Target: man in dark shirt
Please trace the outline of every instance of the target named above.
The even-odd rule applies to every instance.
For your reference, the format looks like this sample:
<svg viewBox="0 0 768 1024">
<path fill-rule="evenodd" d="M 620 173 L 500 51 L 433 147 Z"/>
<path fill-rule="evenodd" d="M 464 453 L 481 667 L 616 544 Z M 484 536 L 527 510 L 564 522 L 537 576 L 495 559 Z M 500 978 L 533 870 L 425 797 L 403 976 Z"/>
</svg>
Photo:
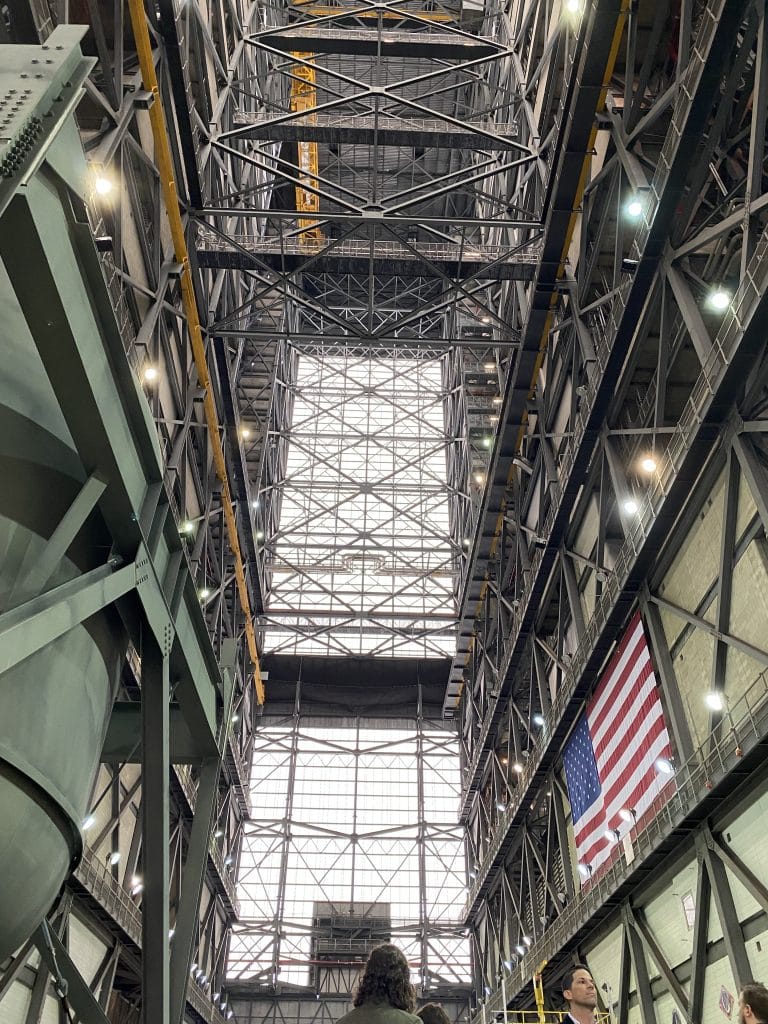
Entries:
<svg viewBox="0 0 768 1024">
<path fill-rule="evenodd" d="M 563 997 L 568 1005 L 568 1015 L 571 1021 L 577 1024 L 594 1024 L 597 1005 L 598 1003 L 596 986 L 588 968 L 580 964 L 576 964 L 563 977 L 562 986 Z M 752 1024 L 751 1020 L 743 1024 Z"/>
<path fill-rule="evenodd" d="M 739 1024 L 768 1024 L 768 988 L 760 983 L 750 983 L 741 990 L 739 998 Z"/>
</svg>

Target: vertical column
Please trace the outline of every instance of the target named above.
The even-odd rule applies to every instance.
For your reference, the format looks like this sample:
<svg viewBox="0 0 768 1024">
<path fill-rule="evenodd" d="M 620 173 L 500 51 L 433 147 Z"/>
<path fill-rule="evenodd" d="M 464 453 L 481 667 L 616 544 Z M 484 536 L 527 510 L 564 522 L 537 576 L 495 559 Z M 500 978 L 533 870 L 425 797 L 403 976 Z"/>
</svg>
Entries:
<svg viewBox="0 0 768 1024">
<path fill-rule="evenodd" d="M 169 830 L 169 666 L 167 654 L 162 652 L 154 638 L 147 638 L 142 645 L 142 816 L 144 889 L 142 907 L 142 1024 L 168 1024 L 169 1020 Z"/>
</svg>

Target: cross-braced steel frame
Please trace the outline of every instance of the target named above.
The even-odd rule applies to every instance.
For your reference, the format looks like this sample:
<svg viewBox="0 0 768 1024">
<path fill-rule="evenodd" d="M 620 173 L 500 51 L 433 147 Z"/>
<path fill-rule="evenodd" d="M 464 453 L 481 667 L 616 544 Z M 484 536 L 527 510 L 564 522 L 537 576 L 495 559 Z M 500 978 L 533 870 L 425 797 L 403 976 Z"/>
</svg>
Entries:
<svg viewBox="0 0 768 1024">
<path fill-rule="evenodd" d="M 198 218 L 197 255 L 211 313 L 209 332 L 236 355 L 243 427 L 264 445 L 250 461 L 259 501 L 257 532 L 273 603 L 262 616 L 266 648 L 311 652 L 434 655 L 452 645 L 456 606 L 482 496 L 503 386 L 517 338 L 505 311 L 518 284 L 531 279 L 538 263 L 543 195 L 533 174 L 539 143 L 520 114 L 520 99 L 508 76 L 513 44 L 467 7 L 397 2 L 388 4 L 264 6 L 244 43 L 256 63 L 253 78 L 233 83 L 233 101 L 222 107 L 211 134 L 212 151 L 235 175 L 250 175 L 250 185 L 237 187 L 227 177 L 213 182 Z M 280 351 L 288 372 L 277 375 L 268 419 L 252 412 L 250 368 L 259 373 L 264 350 Z M 344 420 L 358 390 L 394 413 L 395 430 Z M 368 470 L 330 483 L 322 469 L 339 446 L 365 457 Z M 306 537 L 293 552 L 289 530 L 293 521 L 333 525 L 334 538 L 312 539 L 315 568 L 307 560 Z M 432 399 L 443 419 L 427 427 L 416 385 L 432 362 L 439 378 Z M 310 449 L 300 430 L 308 411 L 293 425 L 297 401 L 311 401 L 325 421 L 309 425 L 316 438 Z M 324 394 L 321 368 L 334 365 L 351 390 L 341 396 L 338 381 Z M 294 102 L 297 81 L 311 81 L 312 104 Z M 318 367 L 317 394 L 312 398 L 302 372 Z M 431 528 L 436 537 L 419 542 L 439 500 L 443 505 Z M 317 219 L 308 222 L 298 198 L 310 196 Z M 233 279 L 249 291 L 234 302 L 228 288 Z M 568 25 L 562 32 L 565 52 L 576 46 Z M 421 449 L 408 450 L 408 435 L 422 437 Z M 307 172 L 306 146 L 311 148 L 314 171 Z"/>
<path fill-rule="evenodd" d="M 706 811 L 711 796 L 744 782 L 750 750 L 763 750 L 766 737 L 765 636 L 750 624 L 749 606 L 763 585 L 747 579 L 753 559 L 761 559 L 765 521 L 764 395 L 768 236 L 766 232 L 765 113 L 768 88 L 763 5 L 714 3 L 583 5 L 573 58 L 558 63 L 555 23 L 563 11 L 523 1 L 494 9 L 525 55 L 510 63 L 530 121 L 554 110 L 557 124 L 534 171 L 544 192 L 543 256 L 531 285 L 518 287 L 515 329 L 520 342 L 501 405 L 501 430 L 493 451 L 461 607 L 460 641 L 447 704 L 459 717 L 464 773 L 461 808 L 470 865 L 466 918 L 474 938 L 478 1021 L 531 998 L 526 986 L 541 960 L 551 960 L 553 991 L 558 967 L 586 948 L 619 900 L 643 902 L 642 878 Z M 675 748 L 676 795 L 651 824 L 629 830 L 634 859 L 622 854 L 599 880 L 587 885 L 577 868 L 562 757 L 563 746 L 630 615 L 640 607 Z M 675 992 L 680 1013 L 701 1001 L 705 959 L 698 943 L 694 991 L 682 998 L 677 976 L 664 969 L 656 989 Z M 644 998 L 643 1013 L 653 1012 L 649 986 L 630 987 L 628 959 L 621 1005 Z M 629 942 L 654 954 L 654 936 L 630 922 Z M 707 710 L 701 698 L 710 689 L 728 701 L 728 712 Z M 740 924 L 731 917 L 728 943 L 738 946 Z M 732 977 L 745 979 L 743 958 Z"/>
<path fill-rule="evenodd" d="M 108 491 L 92 482 L 79 503 L 103 511 L 127 575 L 150 589 L 157 571 L 159 601 L 171 607 L 169 633 L 162 634 L 162 614 L 153 621 L 124 607 L 132 639 L 102 756 L 103 764 L 82 829 L 86 849 L 52 921 L 62 943 L 36 972 L 29 964 L 34 948 L 28 942 L 2 970 L 0 998 L 9 996 L 19 978 L 32 989 L 25 1019 L 36 1022 L 52 997 L 51 981 L 63 970 L 76 1011 L 82 1020 L 171 1020 L 225 1021 L 232 1013 L 226 997 L 226 954 L 230 925 L 237 914 L 236 863 L 243 821 L 248 816 L 251 727 L 261 697 L 244 640 L 243 583 L 253 612 L 263 607 L 262 575 L 254 541 L 254 515 L 244 451 L 237 438 L 238 403 L 224 351 L 208 344 L 206 379 L 191 345 L 185 279 L 189 272 L 170 237 L 150 118 L 161 102 L 166 112 L 173 172 L 182 201 L 200 203 L 203 183 L 213 172 L 203 146 L 200 115 L 227 93 L 225 66 L 247 79 L 250 66 L 242 42 L 251 9 L 234 5 L 205 10 L 196 5 L 177 13 L 171 3 L 139 10 L 139 21 L 131 25 L 128 3 L 107 6 L 9 7 L 2 29 L 14 43 L 45 43 L 56 24 L 87 23 L 82 49 L 97 59 L 77 111 L 77 125 L 92 173 L 89 182 L 72 185 L 71 233 L 78 246 L 68 265 L 85 278 L 104 337 L 116 341 L 116 350 L 89 356 L 96 376 L 77 375 L 80 339 L 73 328 L 72 358 L 48 374 L 61 383 L 62 409 L 85 465 L 107 474 Z M 45 276 L 49 253 L 25 223 L 27 263 L 4 251 L 7 265 L 21 268 L 17 288 L 32 324 L 36 308 L 54 308 L 60 283 Z M 131 458 L 134 443 L 152 468 L 141 507 L 116 506 L 113 466 Z M 154 95 L 138 66 L 135 42 L 141 23 L 148 28 L 160 88 Z M 152 685 L 151 724 L 142 739 L 140 712 Z M 129 442 L 118 431 L 123 402 L 132 417 Z M 157 657 L 152 637 L 181 637 Z M 84 956 L 101 958 L 97 970 L 79 978 Z M 183 634 L 174 618 L 179 603 L 191 612 Z M 93 187 L 97 176 L 113 184 L 108 196 Z M 105 402 L 114 375 L 119 402 Z M 170 561 L 154 564 L 167 541 Z M 9 221 L 3 220 L 4 242 L 13 235 Z M 195 678 L 210 672 L 207 692 Z M 24 294 L 25 282 L 35 281 L 35 295 Z M 145 542 L 146 552 L 135 555 L 136 538 Z M 67 614 L 79 614 L 70 595 Z M 65 38 L 74 47 L 83 32 Z"/>
<path fill-rule="evenodd" d="M 470 972 L 469 941 L 457 916 L 464 895 L 464 855 L 462 831 L 454 819 L 459 782 L 456 733 L 450 724 L 422 716 L 421 686 L 413 686 L 413 698 L 396 719 L 318 717 L 299 681 L 291 710 L 279 715 L 267 708 L 254 738 L 254 811 L 243 837 L 239 873 L 240 919 L 234 926 L 229 953 L 229 984 L 236 1006 L 250 1006 L 248 1020 L 329 1020 L 346 1003 L 369 950 L 382 941 L 394 941 L 403 949 L 412 966 L 412 976 L 421 1000 L 443 999 L 466 1011 Z"/>
</svg>

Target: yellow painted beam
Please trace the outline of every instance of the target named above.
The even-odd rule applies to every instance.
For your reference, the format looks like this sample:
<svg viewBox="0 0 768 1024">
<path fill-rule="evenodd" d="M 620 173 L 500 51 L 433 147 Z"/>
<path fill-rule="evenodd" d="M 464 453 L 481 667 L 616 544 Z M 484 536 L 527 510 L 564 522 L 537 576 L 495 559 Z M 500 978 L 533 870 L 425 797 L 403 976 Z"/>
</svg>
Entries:
<svg viewBox="0 0 768 1024">
<path fill-rule="evenodd" d="M 244 615 L 247 646 L 253 669 L 253 679 L 259 705 L 264 702 L 265 696 L 242 558 L 216 409 L 213 396 L 201 328 L 180 212 L 169 138 L 154 65 L 150 40 L 142 0 L 129 0 L 130 15 L 144 87 L 154 97 L 149 112 L 164 203 L 173 241 L 175 261 L 183 267 L 180 280 L 183 306 L 199 384 L 203 392 L 203 407 L 216 473 L 222 487 L 221 500 L 230 548 L 234 557 L 236 582 L 241 608 Z"/>
<path fill-rule="evenodd" d="M 319 169 L 319 149 L 317 143 L 304 141 L 297 142 L 300 184 L 295 190 L 297 212 L 319 215 L 320 204 L 318 194 L 309 189 L 317 189 Z M 290 110 L 295 113 L 307 113 L 311 123 L 316 123 L 316 116 L 312 112 L 317 107 L 316 69 L 312 63 L 313 53 L 296 53 L 292 55 L 306 62 L 292 67 L 292 80 L 290 102 Z M 301 230 L 300 241 L 306 244 L 321 244 L 325 238 L 316 220 L 300 217 L 298 223 Z M 308 184 L 311 188 L 301 187 Z"/>
</svg>

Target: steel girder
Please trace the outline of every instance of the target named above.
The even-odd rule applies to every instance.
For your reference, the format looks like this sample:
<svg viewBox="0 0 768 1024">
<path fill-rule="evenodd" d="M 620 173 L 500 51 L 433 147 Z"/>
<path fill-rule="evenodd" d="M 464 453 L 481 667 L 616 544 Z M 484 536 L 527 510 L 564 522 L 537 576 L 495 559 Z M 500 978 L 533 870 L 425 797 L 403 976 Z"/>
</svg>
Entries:
<svg viewBox="0 0 768 1024">
<path fill-rule="evenodd" d="M 339 712 L 335 724 L 311 711 L 312 697 L 300 680 L 294 689 L 293 706 L 274 714 L 267 708 L 257 735 L 255 760 L 263 776 L 259 806 L 245 832 L 240 877 L 242 914 L 234 929 L 230 959 L 233 998 L 252 1004 L 249 1012 L 266 1020 L 280 1006 L 291 1020 L 291 1002 L 314 1004 L 321 1016 L 336 1010 L 340 994 L 347 993 L 362 943 L 350 929 L 334 944 L 354 906 L 356 929 L 363 929 L 372 915 L 373 939 L 391 935 L 421 967 L 418 989 L 424 998 L 466 1000 L 467 942 L 453 918 L 455 890 L 461 883 L 463 854 L 458 827 L 450 822 L 450 797 L 437 795 L 433 785 L 441 775 L 449 788 L 458 776 L 451 764 L 456 735 L 444 722 L 423 718 L 421 685 L 413 686 L 396 722 L 387 723 Z M 371 804 L 372 789 L 400 785 L 406 773 L 415 775 L 399 808 L 393 811 Z M 335 921 L 336 931 L 326 933 L 313 918 L 321 912 Z M 397 881 L 404 873 L 417 875 L 407 897 Z M 326 804 L 322 822 L 314 814 L 318 799 Z M 299 1020 L 308 1009 L 295 1008 Z"/>
<path fill-rule="evenodd" d="M 270 423 L 251 415 L 248 367 L 267 345 L 289 352 L 348 358 L 348 353 L 448 353 L 444 373 L 452 532 L 457 572 L 462 573 L 484 482 L 490 440 L 499 421 L 495 400 L 517 336 L 501 311 L 500 297 L 512 278 L 529 278 L 537 265 L 541 194 L 527 186 L 539 142 L 517 115 L 519 103 L 508 68 L 512 55 L 507 37 L 480 39 L 477 25 L 450 12 L 436 13 L 391 3 L 372 11 L 266 9 L 246 40 L 259 69 L 252 83 L 232 81 L 242 100 L 216 118 L 213 148 L 218 158 L 252 176 L 253 186 L 237 190 L 214 181 L 201 211 L 198 259 L 211 310 L 210 332 L 226 341 L 240 337 L 246 344 L 236 362 L 243 391 L 242 422 L 252 435 L 271 438 L 264 461 L 250 460 L 261 506 L 257 528 L 271 567 L 280 538 L 277 524 L 285 491 L 285 464 L 295 380 L 278 374 Z M 318 238 L 304 239 L 293 206 L 297 187 L 305 189 L 319 201 Z M 310 111 L 289 108 L 295 70 L 312 75 L 318 101 Z M 308 616 L 297 636 L 323 638 L 336 631 L 343 647 L 343 626 L 329 627 L 329 609 L 321 616 Z M 232 305 L 221 282 L 233 279 L 250 283 L 252 301 Z M 294 145 L 318 146 L 319 164 L 308 180 Z M 314 56 L 301 49 L 312 32 Z M 467 352 L 457 359 L 452 355 L 453 340 Z M 383 617 L 374 617 L 377 627 L 393 633 Z"/>
<path fill-rule="evenodd" d="M 159 1001 L 151 1012 L 154 1020 L 168 1019 L 162 1005 L 170 982 L 174 1018 L 181 1016 L 191 959 L 197 962 L 187 995 L 187 1011 L 197 1019 L 221 1022 L 229 923 L 238 911 L 233 876 L 242 820 L 249 810 L 248 766 L 256 701 L 240 648 L 233 658 L 232 645 L 243 633 L 231 556 L 226 540 L 222 510 L 179 300 L 179 271 L 165 233 L 157 172 L 145 143 L 150 96 L 142 90 L 123 4 L 118 3 L 108 19 L 95 5 L 89 8 L 87 45 L 100 57 L 77 114 L 80 132 L 94 171 L 113 180 L 112 193 L 103 198 L 87 183 L 88 219 L 78 205 L 78 260 L 98 284 L 104 275 L 108 291 L 93 290 L 100 316 L 117 318 L 119 386 L 126 396 L 141 387 L 157 433 L 158 474 L 145 515 L 119 518 L 121 543 L 129 541 L 132 531 L 145 530 L 154 545 L 165 534 L 176 539 L 165 585 L 187 579 L 168 600 L 190 602 L 199 638 L 221 687 L 219 664 L 228 662 L 218 714 L 233 720 L 220 753 L 214 740 L 204 757 L 178 715 L 193 703 L 188 674 L 178 659 L 171 665 L 174 702 L 165 708 L 171 723 L 170 767 L 144 765 L 155 776 L 149 798 L 141 790 L 139 701 L 151 667 L 150 651 L 141 662 L 140 645 L 129 654 L 86 829 L 85 856 L 69 884 L 77 911 L 112 949 L 93 985 L 103 1008 L 119 1003 L 126 1020 L 135 1019 L 141 1000 L 141 950 L 146 968 L 145 986 Z M 231 4 L 226 12 L 212 9 L 202 21 L 196 7 L 175 16 L 149 11 L 151 33 L 160 22 L 163 40 L 155 37 L 162 99 L 170 110 L 174 93 L 185 96 L 183 111 L 178 103 L 172 146 L 185 201 L 195 194 L 195 177 L 220 172 L 207 164 L 200 111 L 215 107 L 228 88 L 222 65 L 237 67 L 248 10 Z M 247 567 L 251 604 L 260 608 L 261 581 L 253 541 L 253 514 L 243 471 L 238 506 L 242 549 L 251 551 Z M 217 397 L 220 418 L 231 425 L 237 413 L 224 377 Z M 5 977 L 23 976 L 30 949 L 22 949 Z M 233 429 L 230 472 L 235 479 L 243 452 Z M 155 916 L 151 935 L 142 935 L 142 907 L 151 905 Z M 170 800 L 168 842 L 156 825 Z M 168 914 L 173 931 L 173 965 L 168 961 Z M 88 440 L 94 451 L 98 438 L 93 417 Z M 71 393 L 81 395 L 84 413 L 88 388 L 77 386 Z M 157 723 L 163 722 L 163 690 L 160 686 Z M 198 732 L 211 708 L 196 712 Z M 149 420 L 139 414 L 140 436 Z"/>
<path fill-rule="evenodd" d="M 673 834 L 678 840 L 699 816 L 712 785 L 736 786 L 751 771 L 723 729 L 719 768 L 705 758 L 713 743 L 696 734 L 674 673 L 683 640 L 668 644 L 670 614 L 686 624 L 686 638 L 704 633 L 712 637 L 711 685 L 722 687 L 727 658 L 748 657 L 758 681 L 765 645 L 745 640 L 728 614 L 739 593 L 740 563 L 762 529 L 760 510 L 765 478 L 759 413 L 764 383 L 765 253 L 764 176 L 757 195 L 746 188 L 764 157 L 764 139 L 758 131 L 758 156 L 738 148 L 755 135 L 744 110 L 765 100 L 760 13 L 750 3 L 733 13 L 726 56 L 714 32 L 718 11 L 705 9 L 679 33 L 690 33 L 675 60 L 661 58 L 663 14 L 640 6 L 627 28 L 615 67 L 635 69 L 610 84 L 577 233 L 552 315 L 546 359 L 527 405 L 528 427 L 505 494 L 506 508 L 477 612 L 460 712 L 466 772 L 463 804 L 472 868 L 467 914 L 478 934 L 476 990 L 494 989 L 482 1010 L 488 1016 L 522 991 L 536 964 L 564 947 L 570 950 L 598 925 L 601 904 L 637 890 Z M 569 808 L 561 774 L 562 746 L 621 629 L 638 600 L 646 621 L 666 710 L 680 762 L 691 758 L 688 796 L 635 862 L 580 895 L 569 846 Z M 715 479 L 725 470 L 727 483 L 717 579 L 695 608 L 668 601 L 657 590 Z M 738 480 L 750 481 L 755 510 L 748 522 L 734 517 Z M 737 298 L 717 317 L 705 296 L 718 285 Z M 640 239 L 625 209 L 633 195 L 642 200 Z M 622 308 L 639 287 L 643 303 L 622 327 Z M 620 364 L 610 370 L 603 341 L 607 332 L 614 357 L 623 334 Z M 653 243 L 654 214 L 667 193 L 670 205 Z M 528 837 L 538 821 L 546 821 L 537 857 Z M 652 454 L 657 467 L 649 479 L 639 463 Z M 757 744 L 763 744 L 765 720 L 761 711 L 755 724 Z M 691 125 L 689 151 L 673 152 Z M 719 616 L 714 627 L 707 621 L 716 605 Z M 628 955 L 637 955 L 637 942 L 628 940 Z M 740 422 L 755 424 L 746 438 Z"/>
</svg>

